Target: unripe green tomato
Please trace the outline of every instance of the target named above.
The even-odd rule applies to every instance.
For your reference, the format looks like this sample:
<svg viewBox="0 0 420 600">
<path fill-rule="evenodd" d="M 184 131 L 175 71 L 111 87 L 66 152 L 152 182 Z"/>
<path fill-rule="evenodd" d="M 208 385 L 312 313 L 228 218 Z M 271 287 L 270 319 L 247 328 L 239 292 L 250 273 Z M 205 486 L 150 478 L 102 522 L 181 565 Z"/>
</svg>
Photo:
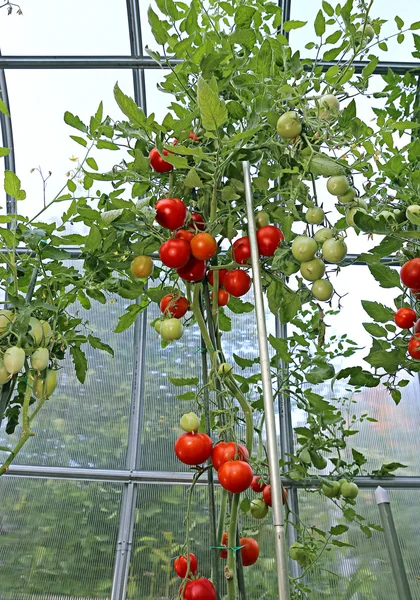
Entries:
<svg viewBox="0 0 420 600">
<path fill-rule="evenodd" d="M 342 486 L 344 484 L 348 483 L 348 480 L 344 478 L 340 479 L 339 482 L 340 486 Z"/>
<path fill-rule="evenodd" d="M 303 448 L 299 453 L 299 460 L 305 464 L 311 465 L 311 457 L 309 451 L 306 449 L 308 448 Z"/>
<path fill-rule="evenodd" d="M 410 205 L 406 210 L 406 216 L 409 221 L 413 224 L 416 225 L 420 225 L 420 205 Z"/>
<path fill-rule="evenodd" d="M 259 211 L 256 216 L 255 218 L 256 228 L 259 229 L 268 225 L 269 225 L 269 214 L 264 211 Z"/>
<path fill-rule="evenodd" d="M 309 237 L 305 236 L 298 236 L 293 240 L 291 248 L 293 256 L 297 260 L 301 262 L 305 262 L 311 260 L 314 256 L 318 248 L 317 244 L 315 240 Z"/>
<path fill-rule="evenodd" d="M 161 336 L 164 340 L 169 341 L 177 340 L 181 338 L 183 334 L 183 327 L 180 320 L 176 318 L 171 318 L 163 321 L 161 326 L 160 331 Z"/>
<path fill-rule="evenodd" d="M 347 192 L 350 187 L 349 181 L 346 176 L 343 175 L 331 176 L 327 181 L 327 188 L 330 194 L 337 196 L 343 196 Z"/>
<path fill-rule="evenodd" d="M 268 506 L 263 499 L 254 499 L 251 501 L 250 512 L 252 517 L 256 519 L 261 519 L 265 518 L 268 512 Z"/>
<path fill-rule="evenodd" d="M 2 309 L 1 311 L 0 309 L 0 331 L 1 333 L 5 331 L 9 325 L 9 324 L 13 323 L 16 317 L 16 315 L 10 310 L 6 309 Z"/>
<path fill-rule="evenodd" d="M 332 230 L 328 228 L 321 228 L 315 233 L 314 237 L 315 241 L 319 244 L 323 244 L 326 240 L 332 238 L 334 234 Z"/>
<path fill-rule="evenodd" d="M 338 196 L 338 201 L 343 204 L 349 203 L 353 201 L 356 195 L 356 191 L 353 187 L 349 187 L 349 189 L 343 194 Z"/>
<path fill-rule="evenodd" d="M 363 199 L 359 198 L 357 200 L 356 198 L 357 206 L 361 208 L 367 213 L 368 211 L 368 206 L 366 202 Z"/>
<path fill-rule="evenodd" d="M 304 547 L 301 543 L 297 542 L 293 542 L 290 547 L 289 551 L 290 557 L 294 560 L 299 561 L 297 560 L 301 559 L 304 554 Z"/>
<path fill-rule="evenodd" d="M 44 390 L 46 399 L 51 396 L 55 390 L 57 386 L 57 371 L 52 369 L 47 369 L 44 377 L 36 377 L 34 382 L 33 389 L 35 396 L 39 399 L 43 399 Z M 45 391 L 44 389 L 44 382 L 45 383 Z"/>
<path fill-rule="evenodd" d="M 359 491 L 358 486 L 354 483 L 352 482 L 342 483 L 340 490 L 341 495 L 345 498 L 350 499 L 355 499 L 358 495 Z"/>
<path fill-rule="evenodd" d="M 339 110 L 339 102 L 337 98 L 332 94 L 329 94 L 322 96 L 319 102 L 319 118 L 322 120 L 332 120 L 337 117 Z"/>
<path fill-rule="evenodd" d="M 31 367 L 37 371 L 42 371 L 47 367 L 49 360 L 49 351 L 45 348 L 38 348 L 32 355 L 30 360 L 31 362 Z"/>
<path fill-rule="evenodd" d="M 324 219 L 324 212 L 321 208 L 317 207 L 313 207 L 308 209 L 305 215 L 305 219 L 307 223 L 311 224 L 315 224 L 317 225 L 321 223 Z"/>
<path fill-rule="evenodd" d="M 305 548 L 303 545 L 298 542 L 294 542 L 290 547 L 289 553 L 291 558 L 297 562 L 303 568 L 307 567 L 315 560 L 316 556 L 314 552 L 310 550 Z"/>
<path fill-rule="evenodd" d="M 322 486 L 322 490 L 325 496 L 329 498 L 334 498 L 339 496 L 340 492 L 340 485 L 338 481 L 332 481 L 327 485 L 328 484 L 323 484 Z"/>
<path fill-rule="evenodd" d="M 21 348 L 16 346 L 12 346 L 6 350 L 5 354 L 3 359 L 6 370 L 11 374 L 15 374 L 19 372 L 22 368 L 24 364 L 25 358 L 25 351 Z"/>
<path fill-rule="evenodd" d="M 186 432 L 190 432 L 197 431 L 200 425 L 200 420 L 194 412 L 190 412 L 183 415 L 180 420 L 180 427 Z"/>
<path fill-rule="evenodd" d="M 333 295 L 334 289 L 330 281 L 325 279 L 321 279 L 314 282 L 311 289 L 312 294 L 317 300 L 322 301 L 329 301 Z"/>
<path fill-rule="evenodd" d="M 299 116 L 296 112 L 292 111 L 288 111 L 279 117 L 277 124 L 277 131 L 278 135 L 284 139 L 293 139 L 297 137 L 301 133 L 302 129 L 302 125 Z"/>
<path fill-rule="evenodd" d="M 29 321 L 29 334 L 33 339 L 36 345 L 39 346 L 41 343 L 43 339 L 43 328 L 41 323 L 37 318 L 33 317 L 31 317 Z"/>
<path fill-rule="evenodd" d="M 315 452 L 311 452 L 311 457 L 312 463 L 316 469 L 321 470 L 325 469 L 328 463 L 326 458 L 319 454 Z"/>
<path fill-rule="evenodd" d="M 340 263 L 345 257 L 347 253 L 347 247 L 344 241 L 340 239 L 331 238 L 325 241 L 322 247 L 322 252 L 323 256 L 327 262 L 331 263 L 336 264 Z"/>
<path fill-rule="evenodd" d="M 346 221 L 348 225 L 353 227 L 357 227 L 357 226 L 354 220 L 354 215 L 358 212 L 362 212 L 366 214 L 366 210 L 357 206 L 352 208 L 347 212 L 346 217 Z"/>
<path fill-rule="evenodd" d="M 6 384 L 8 380 L 9 382 L 10 374 L 5 367 L 3 359 L 0 358 L 0 385 Z"/>
<path fill-rule="evenodd" d="M 303 278 L 309 281 L 314 281 L 318 280 L 322 278 L 325 272 L 325 265 L 323 261 L 319 258 L 315 258 L 309 261 L 302 262 L 300 268 L 300 272 Z"/>
<path fill-rule="evenodd" d="M 155 331 L 159 334 L 161 333 L 161 328 L 163 321 L 164 320 L 157 320 L 154 326 Z"/>
<path fill-rule="evenodd" d="M 43 346 L 47 346 L 50 342 L 52 335 L 52 331 L 51 327 L 48 322 L 44 321 L 41 321 L 41 324 L 43 332 Z"/>
<path fill-rule="evenodd" d="M 368 42 L 372 41 L 373 38 L 375 34 L 373 27 L 369 24 L 363 25 L 363 24 L 357 29 L 356 34 L 359 34 L 359 36 L 363 36 Z"/>
<path fill-rule="evenodd" d="M 404 223 L 402 222 L 406 221 L 406 216 L 405 212 L 399 209 L 398 209 L 393 210 L 396 221 L 399 223 Z"/>
<path fill-rule="evenodd" d="M 221 363 L 218 369 L 218 373 L 220 376 L 224 376 L 228 375 L 232 372 L 233 368 L 230 364 L 225 362 L 226 363 Z"/>
</svg>

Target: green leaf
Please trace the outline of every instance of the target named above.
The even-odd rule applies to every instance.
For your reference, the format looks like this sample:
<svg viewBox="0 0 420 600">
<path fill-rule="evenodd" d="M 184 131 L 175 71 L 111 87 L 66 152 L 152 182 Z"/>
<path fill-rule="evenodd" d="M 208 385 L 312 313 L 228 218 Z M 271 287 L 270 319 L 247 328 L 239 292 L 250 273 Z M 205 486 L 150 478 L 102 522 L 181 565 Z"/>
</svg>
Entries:
<svg viewBox="0 0 420 600">
<path fill-rule="evenodd" d="M 95 159 L 92 157 L 88 157 L 86 160 L 87 163 L 89 167 L 96 171 L 98 170 L 98 166 Z"/>
<path fill-rule="evenodd" d="M 101 218 L 104 224 L 108 225 L 118 218 L 124 211 L 124 209 L 114 209 L 116 210 L 111 210 L 101 213 Z"/>
<path fill-rule="evenodd" d="M 118 145 L 110 141 L 106 140 L 98 140 L 96 145 L 98 149 L 100 149 L 119 150 L 120 149 Z"/>
<path fill-rule="evenodd" d="M 332 535 L 340 535 L 348 531 L 349 527 L 343 524 L 339 524 L 330 528 L 329 533 Z"/>
<path fill-rule="evenodd" d="M 10 114 L 8 109 L 5 103 L 1 98 L 0 100 L 0 112 L 9 117 L 10 117 Z"/>
<path fill-rule="evenodd" d="M 254 308 L 253 304 L 249 302 L 245 302 L 240 299 L 233 296 L 230 296 L 228 307 L 233 313 L 238 314 L 252 312 Z"/>
<path fill-rule="evenodd" d="M 195 400 L 196 396 L 197 395 L 193 392 L 185 392 L 185 393 L 177 395 L 176 394 L 176 398 L 182 401 L 191 401 Z"/>
<path fill-rule="evenodd" d="M 187 174 L 184 180 L 184 183 L 186 187 L 193 188 L 199 188 L 203 187 L 203 183 L 199 176 L 197 172 L 193 167 Z"/>
<path fill-rule="evenodd" d="M 85 353 L 77 346 L 72 346 L 70 349 L 70 353 L 72 357 L 75 368 L 77 378 L 82 385 L 85 381 L 87 370 L 87 361 Z"/>
<path fill-rule="evenodd" d="M 168 33 L 163 23 L 163 22 L 149 5 L 148 14 L 148 21 L 150 25 L 152 33 L 155 39 L 158 44 L 164 46 L 168 39 Z"/>
<path fill-rule="evenodd" d="M 383 264 L 379 263 L 373 263 L 368 265 L 368 267 L 375 280 L 379 282 L 380 287 L 386 288 L 390 288 L 397 287 L 401 288 L 399 274 L 396 270 L 389 267 Z"/>
<path fill-rule="evenodd" d="M 47 246 L 42 249 L 42 258 L 48 258 L 56 260 L 67 260 L 71 259 L 71 254 L 65 250 L 60 248 L 56 248 L 52 246 Z"/>
<path fill-rule="evenodd" d="M 400 366 L 405 360 L 405 352 L 398 349 L 393 349 L 395 350 L 387 351 L 383 350 L 370 353 L 365 359 L 371 366 L 377 369 L 382 368 L 388 373 L 393 373 L 399 370 Z"/>
<path fill-rule="evenodd" d="M 74 140 L 77 143 L 85 147 L 87 146 L 87 142 L 85 139 L 78 136 L 72 135 L 70 135 L 70 138 Z"/>
<path fill-rule="evenodd" d="M 93 252 L 99 248 L 102 240 L 102 237 L 99 229 L 94 223 L 91 227 L 85 243 L 85 249 L 89 252 Z"/>
<path fill-rule="evenodd" d="M 183 378 L 177 378 L 169 376 L 168 377 L 169 381 L 174 385 L 178 387 L 187 386 L 198 386 L 199 382 L 199 378 L 197 377 Z"/>
<path fill-rule="evenodd" d="M 403 28 L 404 24 L 404 22 L 399 16 L 395 16 L 395 21 L 399 30 L 401 30 Z"/>
<path fill-rule="evenodd" d="M 6 147 L 0 147 L 0 157 L 4 157 L 10 154 L 10 149 Z"/>
<path fill-rule="evenodd" d="M 416 30 L 420 29 L 420 21 L 418 21 L 411 24 L 410 29 L 411 30 Z"/>
<path fill-rule="evenodd" d="M 372 55 L 372 57 L 369 57 L 370 61 L 366 67 L 362 70 L 362 76 L 366 79 L 371 76 L 374 72 L 377 66 L 379 61 L 378 57 Z"/>
<path fill-rule="evenodd" d="M 389 321 L 393 321 L 394 313 L 395 311 L 389 308 L 384 306 L 383 304 L 371 301 L 362 300 L 362 305 L 367 314 L 377 322 L 386 323 Z"/>
<path fill-rule="evenodd" d="M 122 92 L 117 82 L 114 87 L 114 96 L 117 103 L 122 112 L 127 116 L 132 123 L 141 128 L 146 128 L 146 117 L 144 111 L 139 107 L 133 99 Z"/>
<path fill-rule="evenodd" d="M 272 334 L 270 334 L 268 340 L 271 346 L 275 349 L 277 354 L 279 358 L 286 362 L 291 362 L 291 357 L 288 351 L 288 344 L 286 339 L 274 337 Z"/>
<path fill-rule="evenodd" d="M 363 323 L 363 326 L 368 333 L 374 337 L 382 337 L 387 338 L 387 330 L 383 327 L 375 323 Z"/>
<path fill-rule="evenodd" d="M 353 448 L 352 449 L 352 454 L 354 462 L 359 466 L 361 466 L 367 463 L 367 460 L 365 456 L 360 452 Z"/>
<path fill-rule="evenodd" d="M 218 93 L 201 77 L 199 77 L 197 89 L 198 101 L 203 127 L 208 131 L 215 131 L 226 122 L 228 118 L 228 114 L 225 103 L 220 101 Z"/>
<path fill-rule="evenodd" d="M 305 374 L 306 380 L 310 383 L 314 385 L 321 383 L 325 381 L 334 377 L 335 371 L 333 366 L 325 363 L 323 366 L 317 366 L 309 371 Z"/>
<path fill-rule="evenodd" d="M 244 497 L 241 502 L 239 506 L 240 510 L 245 514 L 249 512 L 251 505 L 249 498 L 245 497 Z"/>
<path fill-rule="evenodd" d="M 26 197 L 26 192 L 21 189 L 21 183 L 19 179 L 14 172 L 5 169 L 4 176 L 4 189 L 6 193 L 13 197 L 17 200 L 24 200 Z"/>
<path fill-rule="evenodd" d="M 291 290 L 284 286 L 280 305 L 280 319 L 283 324 L 290 322 L 297 314 L 302 307 L 302 303 L 299 294 Z"/>
<path fill-rule="evenodd" d="M 314 24 L 315 32 L 317 36 L 321 37 L 325 32 L 326 27 L 324 14 L 323 13 L 321 9 L 320 9 L 317 14 Z"/>
<path fill-rule="evenodd" d="M 252 22 L 256 9 L 249 6 L 240 5 L 235 15 L 234 21 L 237 28 L 247 28 L 251 27 Z"/>
<path fill-rule="evenodd" d="M 226 315 L 220 308 L 219 313 L 219 328 L 223 331 L 229 332 L 232 328 L 232 325 L 231 318 Z"/>
<path fill-rule="evenodd" d="M 146 302 L 139 304 L 133 304 L 127 307 L 127 311 L 125 314 L 119 317 L 118 323 L 114 331 L 116 333 L 120 333 L 128 329 L 135 321 L 138 315 L 147 307 L 148 303 Z"/>
<path fill-rule="evenodd" d="M 88 339 L 90 344 L 93 348 L 102 350 L 108 353 L 112 356 L 114 357 L 114 351 L 111 346 L 101 341 L 100 338 L 96 337 L 92 335 L 88 335 Z"/>
<path fill-rule="evenodd" d="M 66 124 L 83 132 L 85 133 L 89 132 L 87 127 L 80 119 L 80 118 L 67 111 L 66 111 L 64 115 L 64 120 Z"/>
<path fill-rule="evenodd" d="M 326 38 L 325 43 L 328 44 L 336 44 L 337 42 L 340 38 L 342 34 L 343 33 L 339 30 L 337 30 Z"/>
<path fill-rule="evenodd" d="M 283 25 L 283 27 L 284 31 L 289 32 L 294 29 L 297 29 L 302 27 L 306 25 L 308 23 L 307 22 L 296 20 L 289 20 L 291 21 L 286 21 Z"/>
<path fill-rule="evenodd" d="M 362 369 L 359 365 L 358 367 L 352 367 L 341 370 L 336 376 L 335 379 L 345 379 L 350 377 L 349 384 L 354 386 L 373 387 L 378 386 L 380 382 L 380 378 L 376 377 L 370 373 Z M 330 386 L 333 387 L 334 380 Z"/>
<path fill-rule="evenodd" d="M 74 181 L 72 180 L 68 180 L 67 183 L 67 188 L 68 188 L 70 192 L 74 193 L 76 191 L 77 187 Z"/>
<path fill-rule="evenodd" d="M 323 0 L 322 5 L 323 8 L 326 14 L 331 17 L 334 15 L 334 10 L 332 6 L 327 2 L 324 0 Z"/>
<path fill-rule="evenodd" d="M 254 360 L 243 358 L 233 353 L 233 357 L 236 363 L 243 369 L 253 366 L 257 361 L 258 363 L 258 359 Z"/>
<path fill-rule="evenodd" d="M 382 258 L 390 255 L 397 251 L 401 248 L 403 243 L 402 240 L 389 237 L 385 237 L 380 243 L 379 245 L 373 248 L 368 252 L 375 254 Z"/>
<path fill-rule="evenodd" d="M 393 125 L 394 129 L 401 130 L 412 129 L 416 129 L 420 127 L 420 123 L 419 122 L 407 121 L 400 121 L 398 122 L 394 122 Z"/>
<path fill-rule="evenodd" d="M 273 52 L 270 41 L 267 37 L 262 44 L 260 49 L 258 53 L 257 62 L 257 72 L 261 74 L 264 77 L 269 77 L 270 75 L 273 62 Z M 232 107 L 229 106 L 232 102 L 228 104 L 228 110 L 231 114 Z"/>
</svg>

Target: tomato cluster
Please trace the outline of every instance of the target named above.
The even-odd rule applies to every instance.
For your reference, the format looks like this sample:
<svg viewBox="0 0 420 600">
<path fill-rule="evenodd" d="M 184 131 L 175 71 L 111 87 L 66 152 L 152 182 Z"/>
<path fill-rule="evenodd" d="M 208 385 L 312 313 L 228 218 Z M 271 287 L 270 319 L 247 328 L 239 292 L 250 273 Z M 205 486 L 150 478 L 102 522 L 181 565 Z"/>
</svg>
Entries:
<svg viewBox="0 0 420 600">
<path fill-rule="evenodd" d="M 417 314 L 413 309 L 407 308 L 400 308 L 395 314 L 394 319 L 397 325 L 403 329 L 409 329 L 414 328 L 414 334 L 408 342 L 407 350 L 410 356 L 416 360 L 420 360 L 420 321 Z M 414 297 L 418 298 L 420 295 L 420 258 L 413 258 L 405 263 L 402 267 L 400 273 L 401 282 L 408 288 Z"/>
<path fill-rule="evenodd" d="M 216 600 L 216 591 L 211 581 L 206 578 L 202 578 L 192 579 L 198 568 L 198 562 L 196 557 L 193 553 L 189 553 L 189 562 L 187 556 L 179 556 L 174 562 L 174 569 L 177 575 L 183 579 L 189 579 L 186 583 L 182 585 L 179 593 L 184 600 Z"/>
</svg>

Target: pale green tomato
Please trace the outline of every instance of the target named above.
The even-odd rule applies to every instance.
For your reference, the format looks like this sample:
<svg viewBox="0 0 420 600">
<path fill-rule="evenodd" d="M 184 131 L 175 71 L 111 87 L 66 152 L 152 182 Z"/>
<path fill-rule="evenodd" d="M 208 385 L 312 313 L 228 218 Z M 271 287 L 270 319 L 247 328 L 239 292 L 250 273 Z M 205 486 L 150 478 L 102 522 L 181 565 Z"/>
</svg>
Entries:
<svg viewBox="0 0 420 600">
<path fill-rule="evenodd" d="M 250 512 L 252 517 L 256 519 L 261 519 L 265 518 L 268 512 L 268 506 L 264 500 L 262 499 L 254 499 L 252 500 L 251 501 Z"/>
<path fill-rule="evenodd" d="M 313 283 L 311 290 L 313 297 L 320 301 L 329 301 L 333 295 L 334 289 L 330 281 L 325 279 L 319 279 Z"/>
<path fill-rule="evenodd" d="M 322 97 L 319 102 L 319 116 L 321 120 L 331 120 L 335 119 L 338 115 L 339 109 L 339 102 L 337 98 L 332 94 L 327 94 Z"/>
<path fill-rule="evenodd" d="M 357 206 L 352 208 L 347 212 L 346 217 L 346 221 L 348 225 L 353 227 L 357 227 L 356 222 L 355 224 L 354 217 L 355 213 L 360 212 L 362 212 L 366 214 L 366 210 Z"/>
<path fill-rule="evenodd" d="M 298 542 L 294 542 L 290 547 L 289 551 L 290 557 L 294 560 L 303 568 L 307 567 L 315 560 L 316 556 L 315 552 L 305 548 L 302 544 Z"/>
<path fill-rule="evenodd" d="M 350 187 L 349 181 L 346 176 L 343 175 L 331 176 L 327 181 L 327 188 L 330 194 L 337 196 L 343 196 L 347 192 Z"/>
<path fill-rule="evenodd" d="M 159 334 L 160 334 L 161 330 L 161 328 L 163 321 L 161 320 L 157 320 L 154 326 L 155 331 Z"/>
<path fill-rule="evenodd" d="M 344 478 L 340 479 L 339 482 L 340 486 L 342 486 L 344 484 L 348 483 L 348 480 Z"/>
<path fill-rule="evenodd" d="M 180 420 L 180 427 L 186 432 L 190 432 L 197 431 L 200 425 L 200 420 L 196 414 L 192 412 L 184 414 Z"/>
<path fill-rule="evenodd" d="M 21 347 L 14 346 L 7 349 L 4 355 L 4 365 L 7 371 L 11 374 L 15 374 L 19 372 L 22 368 L 24 364 L 25 358 L 25 352 Z"/>
<path fill-rule="evenodd" d="M 183 327 L 180 320 L 176 318 L 169 319 L 163 320 L 160 330 L 161 337 L 165 340 L 170 341 L 177 340 L 181 338 L 183 333 Z"/>
<path fill-rule="evenodd" d="M 311 260 L 314 256 L 318 248 L 317 244 L 315 240 L 307 236 L 298 236 L 293 240 L 291 248 L 294 258 L 299 261 L 302 262 Z"/>
<path fill-rule="evenodd" d="M 13 323 L 16 317 L 14 313 L 11 310 L 3 309 L 1 310 L 0 311 L 0 332 L 4 332 L 11 322 L 12 323 Z"/>
<path fill-rule="evenodd" d="M 34 393 L 37 398 L 42 399 L 45 391 L 45 397 L 47 398 L 51 396 L 55 390 L 57 386 L 57 371 L 52 369 L 46 369 L 44 377 L 36 377 L 34 382 L 33 389 Z M 45 384 L 45 390 L 44 387 L 44 382 Z"/>
<path fill-rule="evenodd" d="M 347 253 L 347 247 L 345 243 L 342 239 L 335 239 L 333 238 L 325 241 L 322 247 L 322 252 L 323 256 L 327 262 L 331 263 L 336 264 L 340 263 L 345 257 Z"/>
<path fill-rule="evenodd" d="M 420 205 L 410 205 L 406 210 L 406 216 L 409 221 L 413 224 L 418 225 L 420 225 Z"/>
<path fill-rule="evenodd" d="M 29 334 L 33 339 L 36 345 L 39 346 L 41 343 L 43 339 L 43 328 L 41 323 L 37 318 L 33 317 L 31 317 L 29 321 Z"/>
<path fill-rule="evenodd" d="M 325 496 L 329 498 L 334 498 L 339 496 L 340 492 L 340 485 L 338 481 L 332 481 L 327 485 L 328 484 L 323 484 L 322 486 L 322 490 Z"/>
<path fill-rule="evenodd" d="M 343 204 L 349 203 L 353 201 L 356 195 L 356 191 L 353 187 L 349 187 L 349 188 L 343 195 L 339 195 L 338 197 L 338 201 Z"/>
<path fill-rule="evenodd" d="M 255 218 L 256 228 L 259 229 L 265 226 L 269 225 L 269 214 L 264 211 L 259 211 L 256 216 Z"/>
<path fill-rule="evenodd" d="M 399 223 L 403 223 L 406 219 L 406 216 L 403 210 L 398 209 L 393 210 L 396 221 Z"/>
<path fill-rule="evenodd" d="M 359 198 L 355 201 L 357 202 L 357 206 L 361 208 L 367 213 L 368 211 L 368 206 L 366 202 L 362 199 Z"/>
<path fill-rule="evenodd" d="M 280 137 L 284 139 L 293 139 L 297 137 L 301 133 L 302 129 L 302 125 L 299 116 L 296 112 L 292 111 L 288 111 L 283 114 L 279 118 L 277 122 L 277 132 Z"/>
<path fill-rule="evenodd" d="M 0 385 L 6 384 L 8 380 L 9 382 L 10 374 L 5 367 L 3 359 L 0 358 Z"/>
<path fill-rule="evenodd" d="M 332 230 L 328 228 L 321 228 L 315 233 L 314 238 L 317 243 L 320 244 L 324 243 L 326 240 L 332 238 L 334 234 Z"/>
<path fill-rule="evenodd" d="M 326 458 L 316 452 L 311 452 L 311 457 L 312 463 L 315 468 L 319 470 L 323 470 L 327 466 L 328 462 Z"/>
<path fill-rule="evenodd" d="M 225 362 L 226 363 L 221 363 L 218 369 L 218 373 L 220 376 L 224 376 L 228 375 L 232 372 L 233 368 L 230 364 Z"/>
<path fill-rule="evenodd" d="M 361 37 L 363 33 L 363 29 L 364 29 L 364 33 L 363 37 L 369 42 L 372 40 L 375 34 L 373 27 L 369 24 L 368 24 L 364 27 L 363 23 L 356 31 L 356 36 L 358 33 L 359 37 Z"/>
<path fill-rule="evenodd" d="M 300 268 L 300 272 L 303 278 L 309 281 L 315 281 L 322 278 L 325 272 L 325 265 L 323 261 L 319 258 L 315 258 L 309 261 L 302 262 Z"/>
<path fill-rule="evenodd" d="M 44 370 L 47 366 L 49 361 L 49 351 L 45 348 L 38 348 L 32 355 L 30 360 L 32 368 L 36 370 L 36 371 L 40 371 Z"/>
<path fill-rule="evenodd" d="M 42 328 L 43 332 L 43 346 L 47 346 L 50 342 L 52 335 L 52 330 L 48 322 L 44 321 L 41 321 Z"/>
<path fill-rule="evenodd" d="M 351 499 L 355 499 L 358 495 L 359 491 L 358 486 L 354 483 L 350 482 L 352 483 L 347 482 L 342 484 L 340 490 L 341 495 L 345 498 Z"/>
<path fill-rule="evenodd" d="M 309 451 L 305 448 L 304 448 L 300 451 L 299 456 L 299 460 L 305 464 L 311 464 L 311 457 Z"/>
<path fill-rule="evenodd" d="M 313 207 L 308 209 L 305 215 L 305 219 L 307 223 L 312 224 L 321 224 L 324 219 L 324 212 L 321 208 L 317 207 Z"/>
</svg>

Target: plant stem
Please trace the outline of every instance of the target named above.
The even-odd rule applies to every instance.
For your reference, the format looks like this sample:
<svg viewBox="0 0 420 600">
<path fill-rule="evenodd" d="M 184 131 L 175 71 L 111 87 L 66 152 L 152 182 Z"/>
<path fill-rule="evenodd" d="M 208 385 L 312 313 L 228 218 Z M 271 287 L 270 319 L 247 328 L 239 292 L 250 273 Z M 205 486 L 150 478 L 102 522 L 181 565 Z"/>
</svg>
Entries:
<svg viewBox="0 0 420 600">
<path fill-rule="evenodd" d="M 213 348 L 212 342 L 209 335 L 204 318 L 201 311 L 200 294 L 202 287 L 202 283 L 196 283 L 194 290 L 193 297 L 192 311 L 199 327 L 205 346 L 209 353 L 213 367 L 215 367 L 216 357 L 217 353 L 215 348 Z"/>
<path fill-rule="evenodd" d="M 225 384 L 238 401 L 241 407 L 245 417 L 246 427 L 246 446 L 250 456 L 252 455 L 254 426 L 253 423 L 253 415 L 252 410 L 246 399 L 241 392 L 237 386 L 230 374 L 224 380 Z"/>
<path fill-rule="evenodd" d="M 30 437 L 36 435 L 30 430 L 29 413 L 29 406 L 31 395 L 31 388 L 27 383 L 24 399 L 22 417 L 22 435 L 19 441 L 10 453 L 7 459 L 0 468 L 0 476 L 4 474 L 8 469 L 11 463 L 18 453 L 23 446 Z"/>
<path fill-rule="evenodd" d="M 236 551 L 231 549 L 236 542 L 237 519 L 240 494 L 234 494 L 232 500 L 229 529 L 228 538 L 228 542 L 229 546 L 228 553 L 227 565 L 225 569 L 225 574 L 227 582 L 228 600 L 237 600 L 236 591 Z"/>
<path fill-rule="evenodd" d="M 226 489 L 222 488 L 222 493 L 220 509 L 219 516 L 217 534 L 217 545 L 221 545 L 225 524 L 226 509 L 227 507 L 228 493 Z"/>
</svg>

